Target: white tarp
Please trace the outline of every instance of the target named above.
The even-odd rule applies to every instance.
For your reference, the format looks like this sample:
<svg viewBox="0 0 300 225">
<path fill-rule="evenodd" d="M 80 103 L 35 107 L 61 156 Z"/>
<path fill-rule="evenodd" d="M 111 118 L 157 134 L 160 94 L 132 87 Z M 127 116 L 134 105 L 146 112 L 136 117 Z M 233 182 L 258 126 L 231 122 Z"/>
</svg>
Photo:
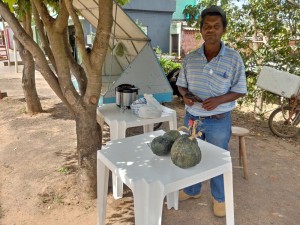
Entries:
<svg viewBox="0 0 300 225">
<path fill-rule="evenodd" d="M 151 47 L 150 40 L 136 24 L 122 9 L 119 5 L 114 2 L 113 9 L 113 23 L 107 56 L 103 67 L 102 78 L 103 83 L 102 92 L 104 103 L 111 102 L 115 102 L 115 87 L 121 84 L 127 83 L 132 84 L 139 88 L 139 96 L 142 96 L 144 93 L 153 94 L 156 99 L 161 102 L 167 102 L 172 101 L 173 91 Z M 93 0 L 74 0 L 73 5 L 79 13 L 95 27 L 97 27 L 99 10 L 98 2 Z"/>
</svg>

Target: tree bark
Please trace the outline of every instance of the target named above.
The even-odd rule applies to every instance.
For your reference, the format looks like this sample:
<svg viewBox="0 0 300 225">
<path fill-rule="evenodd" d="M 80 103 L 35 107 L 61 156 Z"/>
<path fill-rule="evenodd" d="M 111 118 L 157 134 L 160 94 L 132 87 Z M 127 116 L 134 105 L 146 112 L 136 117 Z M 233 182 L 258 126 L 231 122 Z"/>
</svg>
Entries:
<svg viewBox="0 0 300 225">
<path fill-rule="evenodd" d="M 94 118 L 96 118 L 96 112 L 95 107 L 91 106 L 92 107 L 87 107 L 85 111 L 80 112 L 76 117 L 77 148 L 79 167 L 79 180 L 81 191 L 81 197 L 86 198 L 96 198 L 97 174 L 97 150 L 100 150 L 102 145 L 102 133 L 100 127 Z"/>
<path fill-rule="evenodd" d="M 17 38 L 15 38 L 16 44 L 20 55 L 24 64 L 22 76 L 22 87 L 25 98 L 25 99 L 27 106 L 27 112 L 29 115 L 33 115 L 42 112 L 42 108 L 39 97 L 38 96 L 35 83 L 35 63 L 32 54 L 24 48 L 24 47 Z M 22 18 L 23 24 L 24 29 L 29 36 L 32 38 L 33 34 L 31 26 L 31 12 L 29 9 L 24 11 L 27 13 L 23 14 Z"/>
<path fill-rule="evenodd" d="M 79 92 L 81 96 L 84 96 L 86 90 L 87 84 L 87 78 L 86 73 L 81 65 L 78 64 L 74 58 L 72 54 L 70 46 L 68 36 L 67 38 L 67 34 L 64 35 L 64 40 L 65 50 L 67 57 L 69 65 L 71 72 L 75 77 L 78 85 Z"/>
<path fill-rule="evenodd" d="M 1 1 L 0 2 L 0 9 L 1 15 L 9 25 L 12 30 L 13 30 L 14 34 L 22 44 L 32 55 L 35 60 L 36 66 L 39 67 L 39 70 L 49 85 L 59 98 L 63 101 L 70 111 L 72 111 L 72 110 L 69 105 L 63 94 L 58 82 L 58 78 L 56 77 L 54 73 L 49 66 L 47 61 L 45 55 L 38 45 L 32 38 L 32 36 L 28 35 L 20 23 L 12 13 L 11 13 L 6 4 Z"/>
<path fill-rule="evenodd" d="M 54 58 L 53 53 L 49 45 L 49 43 L 47 39 L 47 36 L 45 32 L 43 22 L 40 18 L 34 4 L 32 4 L 32 11 L 34 18 L 34 19 L 37 29 L 38 34 L 40 39 L 41 44 L 44 51 L 51 63 L 55 71 L 57 71 L 56 66 L 56 64 Z"/>
<path fill-rule="evenodd" d="M 35 63 L 32 56 L 30 52 L 25 49 L 23 45 L 19 42 L 17 38 L 15 38 L 15 40 L 19 53 L 24 65 L 23 69 L 22 78 L 22 86 L 25 99 L 27 106 L 27 112 L 29 115 L 33 115 L 42 112 L 42 107 L 37 93 L 35 81 Z"/>
<path fill-rule="evenodd" d="M 98 126 L 96 118 L 97 107 L 102 85 L 102 66 L 106 56 L 113 22 L 112 11 L 113 0 L 98 0 L 99 8 L 99 17 L 94 46 L 90 54 L 85 53 L 84 35 L 78 15 L 74 9 L 71 0 L 58 1 L 60 11 L 55 18 L 50 15 L 44 1 L 36 0 L 32 0 L 30 4 L 34 4 L 37 13 L 36 18 L 39 17 L 43 23 L 44 29 L 40 29 L 40 31 L 44 30 L 47 34 L 49 45 L 53 54 L 56 67 L 55 72 L 51 70 L 45 56 L 39 47 L 20 25 L 19 21 L 10 12 L 6 5 L 0 1 L 0 12 L 3 17 L 9 24 L 15 35 L 23 45 L 33 56 L 37 67 L 48 83 L 55 92 L 64 102 L 73 114 L 76 121 L 77 143 L 80 185 L 82 189 L 82 197 L 92 198 L 96 198 L 96 167 L 97 156 L 96 152 L 101 148 L 102 140 L 102 135 L 101 128 Z M 77 62 L 68 60 L 68 53 L 66 43 L 64 40 L 70 14 L 76 28 L 76 36 L 79 48 L 83 57 L 84 65 L 86 69 L 85 74 L 80 71 L 79 65 L 72 65 Z M 75 70 L 77 66 L 78 78 L 83 80 L 84 82 L 81 88 L 81 96 L 75 89 L 71 80 L 71 70 Z"/>
</svg>

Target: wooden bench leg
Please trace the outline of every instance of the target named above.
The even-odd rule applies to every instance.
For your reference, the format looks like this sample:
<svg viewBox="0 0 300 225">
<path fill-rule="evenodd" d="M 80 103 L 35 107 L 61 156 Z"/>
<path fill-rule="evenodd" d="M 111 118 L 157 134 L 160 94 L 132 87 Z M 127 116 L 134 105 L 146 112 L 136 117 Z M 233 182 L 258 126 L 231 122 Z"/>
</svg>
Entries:
<svg viewBox="0 0 300 225">
<path fill-rule="evenodd" d="M 244 177 L 246 179 L 248 179 L 248 169 L 247 154 L 246 150 L 245 137 L 241 136 L 240 138 L 239 136 L 239 146 L 240 160 L 240 165 L 242 160 L 243 167 Z"/>
<path fill-rule="evenodd" d="M 238 150 L 239 148 L 239 166 L 242 167 L 243 163 L 242 165 L 243 152 L 241 150 L 242 147 L 241 142 L 242 137 L 240 136 L 238 137 L 239 141 L 239 145 L 238 143 L 239 147 Z"/>
</svg>

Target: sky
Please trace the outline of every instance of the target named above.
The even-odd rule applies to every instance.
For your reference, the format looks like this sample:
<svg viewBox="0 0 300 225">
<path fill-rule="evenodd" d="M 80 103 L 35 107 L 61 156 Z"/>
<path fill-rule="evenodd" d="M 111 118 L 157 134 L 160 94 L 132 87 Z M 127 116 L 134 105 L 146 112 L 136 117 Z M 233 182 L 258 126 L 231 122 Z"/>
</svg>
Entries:
<svg viewBox="0 0 300 225">
<path fill-rule="evenodd" d="M 244 2 L 244 0 L 240 0 L 239 2 L 236 0 L 231 1 L 236 4 L 235 5 L 239 6 L 240 8 Z"/>
</svg>

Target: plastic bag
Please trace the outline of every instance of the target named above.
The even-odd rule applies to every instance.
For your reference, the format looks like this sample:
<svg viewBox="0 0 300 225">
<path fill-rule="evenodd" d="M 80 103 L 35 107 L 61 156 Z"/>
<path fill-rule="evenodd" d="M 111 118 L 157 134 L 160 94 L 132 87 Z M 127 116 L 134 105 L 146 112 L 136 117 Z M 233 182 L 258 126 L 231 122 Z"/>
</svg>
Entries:
<svg viewBox="0 0 300 225">
<path fill-rule="evenodd" d="M 144 98 L 146 99 L 147 103 L 146 105 L 139 108 L 138 112 L 138 116 L 142 118 L 155 118 L 160 117 L 163 111 L 162 105 L 154 98 L 152 94 L 144 94 Z"/>
<path fill-rule="evenodd" d="M 133 102 L 130 107 L 133 113 L 142 118 L 156 118 L 161 116 L 163 109 L 161 104 L 154 98 L 152 94 L 144 94 L 144 98 L 140 98 Z"/>
<path fill-rule="evenodd" d="M 130 106 L 131 110 L 133 113 L 134 114 L 138 116 L 138 112 L 140 108 L 147 105 L 147 102 L 145 98 L 143 97 L 141 98 L 140 98 L 134 101 Z"/>
</svg>

